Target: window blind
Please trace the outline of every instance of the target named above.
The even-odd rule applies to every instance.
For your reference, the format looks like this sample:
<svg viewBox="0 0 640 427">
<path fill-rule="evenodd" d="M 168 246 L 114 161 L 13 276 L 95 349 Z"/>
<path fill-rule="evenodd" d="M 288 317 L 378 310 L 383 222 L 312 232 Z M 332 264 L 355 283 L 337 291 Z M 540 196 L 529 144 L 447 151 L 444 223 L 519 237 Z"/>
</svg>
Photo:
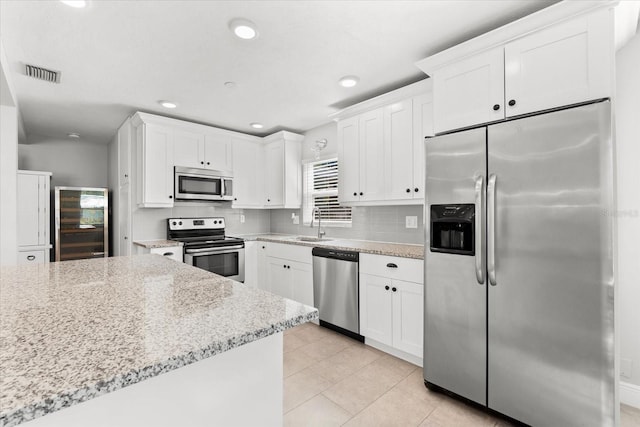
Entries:
<svg viewBox="0 0 640 427">
<path fill-rule="evenodd" d="M 309 224 L 313 213 L 315 222 L 321 219 L 323 223 L 330 225 L 351 225 L 351 207 L 341 206 L 338 200 L 338 162 L 337 158 L 330 159 L 304 164 L 305 189 L 303 209 L 303 220 L 305 224 Z M 315 207 L 319 208 L 319 212 L 312 213 Z"/>
</svg>

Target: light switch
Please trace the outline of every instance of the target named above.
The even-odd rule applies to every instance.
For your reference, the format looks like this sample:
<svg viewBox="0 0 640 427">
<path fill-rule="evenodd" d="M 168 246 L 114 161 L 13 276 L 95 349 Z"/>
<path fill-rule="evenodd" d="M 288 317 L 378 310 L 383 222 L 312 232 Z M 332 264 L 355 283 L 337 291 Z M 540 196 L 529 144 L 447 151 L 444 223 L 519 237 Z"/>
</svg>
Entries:
<svg viewBox="0 0 640 427">
<path fill-rule="evenodd" d="M 632 377 L 632 361 L 631 359 L 621 358 L 620 361 L 620 375 L 625 378 L 627 379 L 631 379 Z"/>
<path fill-rule="evenodd" d="M 242 214 L 240 216 L 240 223 L 245 223 L 245 216 L 246 215 Z"/>
<path fill-rule="evenodd" d="M 405 217 L 406 221 L 406 228 L 417 228 L 417 216 L 407 216 Z"/>
</svg>

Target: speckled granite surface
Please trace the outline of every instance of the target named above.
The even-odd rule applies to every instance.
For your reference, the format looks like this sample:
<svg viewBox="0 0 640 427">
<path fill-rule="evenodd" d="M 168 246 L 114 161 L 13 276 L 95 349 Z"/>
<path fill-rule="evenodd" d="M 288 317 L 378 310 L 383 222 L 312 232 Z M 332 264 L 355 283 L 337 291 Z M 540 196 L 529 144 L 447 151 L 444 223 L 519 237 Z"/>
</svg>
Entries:
<svg viewBox="0 0 640 427">
<path fill-rule="evenodd" d="M 135 241 L 133 242 L 135 245 L 143 247 L 148 249 L 170 247 L 183 246 L 183 242 L 176 241 L 170 240 L 149 240 L 147 241 Z"/>
<path fill-rule="evenodd" d="M 12 426 L 138 382 L 287 329 L 318 317 L 315 309 L 157 255 L 134 256 L 60 262 L 31 266 L 4 267 L 0 269 L 0 425 Z"/>
<path fill-rule="evenodd" d="M 329 240 L 317 242 L 311 242 L 296 240 L 296 236 L 272 234 L 241 236 L 247 240 L 254 240 L 314 247 L 321 247 L 339 250 L 349 250 L 373 254 L 393 256 L 418 259 L 424 259 L 424 245 L 379 242 L 342 239 Z"/>
</svg>

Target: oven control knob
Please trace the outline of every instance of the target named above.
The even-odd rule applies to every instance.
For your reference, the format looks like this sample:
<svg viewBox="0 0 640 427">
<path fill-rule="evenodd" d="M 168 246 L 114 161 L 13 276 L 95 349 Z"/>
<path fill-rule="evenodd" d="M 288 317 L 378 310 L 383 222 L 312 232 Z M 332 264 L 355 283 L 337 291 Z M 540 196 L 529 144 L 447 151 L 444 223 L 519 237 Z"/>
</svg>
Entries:
<svg viewBox="0 0 640 427">
<path fill-rule="evenodd" d="M 178 221 L 180 222 L 177 224 L 182 225 L 182 221 Z"/>
<path fill-rule="evenodd" d="M 175 226 L 177 223 L 176 221 L 173 221 L 172 224 L 173 225 Z"/>
<path fill-rule="evenodd" d="M 218 221 L 216 220 L 213 221 L 214 224 L 218 224 Z"/>
</svg>

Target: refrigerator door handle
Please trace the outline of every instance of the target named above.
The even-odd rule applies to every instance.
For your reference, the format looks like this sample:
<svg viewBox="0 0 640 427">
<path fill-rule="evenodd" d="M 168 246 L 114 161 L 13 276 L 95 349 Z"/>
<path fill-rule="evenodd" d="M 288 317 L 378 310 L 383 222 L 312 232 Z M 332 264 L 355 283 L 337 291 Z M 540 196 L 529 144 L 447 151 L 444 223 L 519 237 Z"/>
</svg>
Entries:
<svg viewBox="0 0 640 427">
<path fill-rule="evenodd" d="M 492 286 L 496 286 L 495 255 L 495 190 L 497 178 L 495 174 L 491 174 L 488 181 L 487 196 L 487 265 L 489 282 Z"/>
<path fill-rule="evenodd" d="M 484 176 L 480 176 L 476 178 L 475 185 L 475 243 L 476 247 L 475 254 L 475 265 L 477 282 L 481 285 L 485 283 L 484 252 L 485 251 L 484 244 L 483 216 L 484 212 Z"/>
</svg>

